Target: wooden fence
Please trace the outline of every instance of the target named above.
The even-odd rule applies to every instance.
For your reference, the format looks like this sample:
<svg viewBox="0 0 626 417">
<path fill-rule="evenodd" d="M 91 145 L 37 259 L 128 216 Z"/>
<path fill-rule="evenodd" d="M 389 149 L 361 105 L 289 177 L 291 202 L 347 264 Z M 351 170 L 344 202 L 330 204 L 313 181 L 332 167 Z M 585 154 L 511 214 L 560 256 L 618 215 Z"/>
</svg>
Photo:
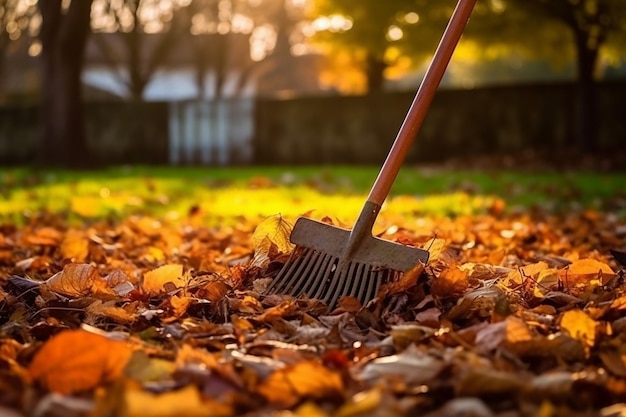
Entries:
<svg viewBox="0 0 626 417">
<path fill-rule="evenodd" d="M 352 97 L 332 96 L 286 99 L 244 99 L 203 102 L 192 101 L 165 103 L 86 103 L 86 114 L 90 149 L 103 163 L 114 164 L 139 163 L 185 165 L 280 164 L 326 164 L 331 163 L 378 164 L 383 160 L 413 97 L 413 92 Z M 440 160 L 472 154 L 515 151 L 531 148 L 559 151 L 573 142 L 576 123 L 575 87 L 572 83 L 482 88 L 471 90 L 443 90 L 438 92 L 409 156 L 408 161 Z M 0 166 L 30 163 L 35 152 L 39 135 L 37 105 L 0 108 Z M 626 96 L 626 82 L 599 84 L 599 111 L 598 144 L 602 150 L 622 150 L 626 141 L 626 119 L 623 115 L 623 101 Z"/>
</svg>

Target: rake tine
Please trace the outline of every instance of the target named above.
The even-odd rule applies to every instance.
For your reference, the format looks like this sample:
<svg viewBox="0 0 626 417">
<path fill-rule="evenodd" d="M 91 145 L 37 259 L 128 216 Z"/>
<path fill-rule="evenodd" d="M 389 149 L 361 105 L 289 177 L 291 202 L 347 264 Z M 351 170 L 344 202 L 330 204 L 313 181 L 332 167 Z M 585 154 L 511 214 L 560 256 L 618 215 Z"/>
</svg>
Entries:
<svg viewBox="0 0 626 417">
<path fill-rule="evenodd" d="M 328 279 L 329 272 L 335 260 L 335 257 L 327 253 L 323 253 L 322 259 L 319 263 L 317 268 L 314 272 L 309 278 L 305 286 L 302 290 L 301 294 L 307 294 L 308 297 L 315 293 L 319 290 L 320 286 L 323 287 Z"/>
<path fill-rule="evenodd" d="M 329 306 L 334 306 L 338 300 L 345 292 L 346 281 L 352 277 L 354 273 L 355 267 L 358 264 L 355 262 L 350 262 L 347 267 L 343 267 L 341 271 L 339 271 L 340 275 L 338 280 L 334 280 L 334 285 L 328 293 L 324 299 Z"/>
<path fill-rule="evenodd" d="M 358 298 L 357 295 L 360 286 L 363 279 L 363 268 L 366 266 L 362 263 L 358 263 L 354 276 L 350 281 L 346 289 L 345 294 L 349 296 L 353 296 Z"/>
<path fill-rule="evenodd" d="M 367 274 L 367 279 L 365 285 L 361 287 L 362 292 L 358 296 L 361 301 L 362 299 L 364 303 L 368 300 L 373 299 L 375 295 L 374 290 L 377 286 L 377 281 L 381 278 L 379 278 L 374 270 L 370 268 Z"/>
<path fill-rule="evenodd" d="M 316 275 L 320 269 L 326 261 L 325 259 L 328 255 L 322 252 L 316 251 L 316 262 L 310 265 L 307 269 L 307 273 L 300 277 L 299 282 L 297 295 L 306 294 L 309 292 L 309 288 L 311 285 L 311 277 Z"/>
<path fill-rule="evenodd" d="M 320 252 L 311 250 L 306 250 L 306 259 L 303 260 L 299 267 L 289 278 L 290 283 L 288 293 L 297 297 L 301 292 L 303 285 L 306 285 L 306 281 L 309 275 L 309 272 L 311 268 L 315 269 L 318 264 L 317 261 L 320 255 Z"/>
<path fill-rule="evenodd" d="M 308 261 L 311 251 L 308 250 L 303 253 L 295 253 L 298 251 L 293 251 L 286 263 L 279 273 L 274 279 L 267 290 L 269 292 L 284 293 L 291 294 L 290 288 L 293 287 L 292 281 L 293 277 L 298 277 L 298 271 L 301 271 Z"/>
</svg>

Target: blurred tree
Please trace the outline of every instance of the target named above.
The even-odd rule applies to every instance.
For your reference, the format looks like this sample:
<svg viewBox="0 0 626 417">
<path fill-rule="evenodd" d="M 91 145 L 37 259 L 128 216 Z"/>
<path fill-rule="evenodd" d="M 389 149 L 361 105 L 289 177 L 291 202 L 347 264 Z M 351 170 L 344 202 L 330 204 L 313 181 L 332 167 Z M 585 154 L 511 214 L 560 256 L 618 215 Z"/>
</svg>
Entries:
<svg viewBox="0 0 626 417">
<path fill-rule="evenodd" d="M 94 0 L 94 11 L 93 28 L 104 35 L 94 37 L 108 64 L 114 70 L 119 82 L 124 85 L 131 100 L 140 101 L 144 99 L 144 91 L 156 73 L 168 60 L 175 49 L 183 32 L 179 19 L 174 19 L 174 14 L 178 8 L 189 3 L 189 0 L 162 1 L 156 0 Z"/>
<path fill-rule="evenodd" d="M 363 69 L 365 76 L 365 91 L 374 92 L 383 90 L 385 75 L 393 66 L 399 66 L 406 70 L 421 64 L 423 57 L 432 53 L 455 4 L 454 0 L 447 0 L 434 2 L 426 0 L 394 0 L 390 1 L 368 0 L 316 0 L 313 5 L 312 16 L 321 16 L 314 19 L 312 23 L 313 30 L 317 32 L 314 39 L 322 45 L 336 58 L 350 60 Z"/>
<path fill-rule="evenodd" d="M 39 36 L 42 48 L 41 54 L 42 76 L 41 108 L 42 112 L 42 142 L 39 148 L 39 162 L 46 165 L 52 165 L 78 167 L 88 165 L 90 161 L 87 148 L 82 97 L 81 76 L 86 42 L 90 32 L 90 24 L 91 0 L 39 0 L 37 4 L 40 11 L 42 20 Z"/>
<path fill-rule="evenodd" d="M 626 51 L 626 0 L 489 0 L 482 3 L 476 12 L 476 23 L 470 26 L 467 34 L 484 47 L 483 51 L 493 51 L 495 56 L 507 55 L 514 51 L 534 57 L 539 56 L 553 62 L 574 62 L 577 69 L 578 96 L 577 105 L 577 145 L 581 150 L 592 151 L 597 148 L 596 133 L 597 126 L 596 91 L 595 81 L 599 74 L 598 62 L 602 52 L 622 54 Z"/>
<path fill-rule="evenodd" d="M 565 26 L 573 39 L 576 52 L 576 61 L 578 85 L 578 120 L 577 143 L 578 147 L 585 151 L 595 151 L 598 145 L 596 140 L 597 116 L 595 77 L 599 55 L 602 47 L 606 44 L 612 32 L 626 31 L 626 1 L 622 0 L 509 0 L 512 6 L 526 9 L 532 16 L 542 15 Z"/>
<path fill-rule="evenodd" d="M 31 34 L 37 30 L 40 23 L 40 19 L 35 19 L 36 8 L 35 4 L 19 0 L 0 0 L 0 77 L 2 77 L 6 57 L 12 44 L 14 44 L 19 41 L 24 41 L 24 34 Z M 0 91 L 1 96 L 3 91 Z"/>
<path fill-rule="evenodd" d="M 290 54 L 292 38 L 297 30 L 298 23 L 303 18 L 302 7 L 292 0 L 192 0 L 186 11 L 190 32 L 194 35 L 191 41 L 193 47 L 199 98 L 205 98 L 209 95 L 216 97 L 224 96 L 226 88 L 230 81 L 231 94 L 238 95 L 247 84 L 255 69 L 270 56 Z M 245 39 L 249 44 L 249 57 L 238 56 L 242 51 L 236 44 Z M 212 85 L 207 85 L 208 79 L 212 80 Z"/>
</svg>

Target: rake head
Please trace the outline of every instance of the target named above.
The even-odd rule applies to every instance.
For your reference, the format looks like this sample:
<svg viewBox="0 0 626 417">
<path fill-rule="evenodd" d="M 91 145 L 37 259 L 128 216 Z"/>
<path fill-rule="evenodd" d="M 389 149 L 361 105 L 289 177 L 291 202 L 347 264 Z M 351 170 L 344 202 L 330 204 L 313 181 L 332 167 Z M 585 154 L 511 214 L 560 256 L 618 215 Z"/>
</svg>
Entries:
<svg viewBox="0 0 626 417">
<path fill-rule="evenodd" d="M 410 270 L 420 261 L 426 263 L 429 255 L 428 251 L 380 239 L 368 233 L 355 239 L 354 231 L 330 225 L 307 218 L 299 218 L 292 231 L 290 239 L 296 246 L 290 257 L 267 290 L 266 294 L 277 293 L 298 296 L 303 295 L 324 301 L 331 309 L 342 296 L 354 296 L 364 304 L 374 298 L 382 284 L 397 279 L 401 273 Z"/>
</svg>

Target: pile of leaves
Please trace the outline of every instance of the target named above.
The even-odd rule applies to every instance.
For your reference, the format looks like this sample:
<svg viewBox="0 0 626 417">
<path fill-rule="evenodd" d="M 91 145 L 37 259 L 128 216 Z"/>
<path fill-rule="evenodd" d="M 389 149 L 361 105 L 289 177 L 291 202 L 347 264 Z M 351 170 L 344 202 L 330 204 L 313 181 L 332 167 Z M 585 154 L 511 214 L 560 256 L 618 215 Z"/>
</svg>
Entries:
<svg viewBox="0 0 626 417">
<path fill-rule="evenodd" d="M 236 415 L 353 416 L 623 416 L 626 411 L 626 294 L 623 271 L 626 221 L 610 214 L 588 211 L 556 215 L 544 213 L 508 214 L 496 209 L 490 214 L 449 219 L 396 218 L 377 231 L 383 238 L 429 249 L 432 258 L 381 290 L 377 298 L 363 307 L 356 298 L 344 297 L 332 310 L 316 299 L 262 294 L 293 248 L 288 244 L 289 225 L 278 215 L 258 225 L 242 222 L 236 227 L 209 228 L 191 221 L 172 223 L 146 216 L 72 226 L 58 216 L 40 215 L 24 226 L 0 225 L 0 414 L 4 416 L 232 416 Z"/>
</svg>

